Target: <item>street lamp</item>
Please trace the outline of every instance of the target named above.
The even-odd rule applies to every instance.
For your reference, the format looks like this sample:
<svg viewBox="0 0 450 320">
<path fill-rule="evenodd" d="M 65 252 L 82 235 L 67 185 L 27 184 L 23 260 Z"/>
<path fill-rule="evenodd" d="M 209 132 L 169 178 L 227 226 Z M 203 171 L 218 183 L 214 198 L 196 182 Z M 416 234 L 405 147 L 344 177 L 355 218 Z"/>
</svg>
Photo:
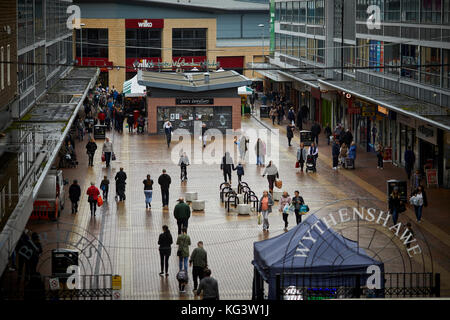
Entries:
<svg viewBox="0 0 450 320">
<path fill-rule="evenodd" d="M 80 23 L 80 55 L 81 53 L 80 58 L 80 64 L 82 67 L 83 63 L 83 53 L 82 49 L 83 51 L 82 42 L 82 27 L 85 26 L 85 23 Z"/>
<path fill-rule="evenodd" d="M 264 24 L 259 24 L 258 27 L 260 27 L 262 31 L 262 53 L 263 63 L 265 62 L 264 55 Z"/>
</svg>

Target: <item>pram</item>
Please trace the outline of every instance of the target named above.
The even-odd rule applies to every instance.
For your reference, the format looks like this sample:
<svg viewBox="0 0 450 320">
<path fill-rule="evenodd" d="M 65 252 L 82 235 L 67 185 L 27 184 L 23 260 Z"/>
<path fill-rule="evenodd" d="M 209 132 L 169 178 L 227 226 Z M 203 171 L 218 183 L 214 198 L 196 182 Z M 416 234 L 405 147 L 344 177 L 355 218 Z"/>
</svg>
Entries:
<svg viewBox="0 0 450 320">
<path fill-rule="evenodd" d="M 316 168 L 315 159 L 313 155 L 307 155 L 306 163 L 306 167 L 305 172 L 312 171 L 312 172 L 316 172 Z"/>
<path fill-rule="evenodd" d="M 63 168 L 76 168 L 78 164 L 78 160 L 77 162 L 76 159 L 75 154 L 71 154 L 67 153 L 65 155 L 61 155 L 60 160 L 60 167 Z"/>
</svg>

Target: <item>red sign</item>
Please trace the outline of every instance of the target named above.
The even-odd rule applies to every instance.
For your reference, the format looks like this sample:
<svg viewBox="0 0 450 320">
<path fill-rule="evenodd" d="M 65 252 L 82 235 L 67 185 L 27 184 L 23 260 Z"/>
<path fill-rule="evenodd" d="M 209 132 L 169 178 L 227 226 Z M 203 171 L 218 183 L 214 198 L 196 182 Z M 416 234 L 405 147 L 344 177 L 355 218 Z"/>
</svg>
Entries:
<svg viewBox="0 0 450 320">
<path fill-rule="evenodd" d="M 385 162 L 392 162 L 392 148 L 390 147 L 386 147 L 385 149 L 384 147 L 384 151 L 383 160 Z"/>
<path fill-rule="evenodd" d="M 146 57 L 142 58 L 126 58 L 126 64 L 128 73 L 129 72 L 137 71 L 138 69 L 135 70 L 135 62 L 139 69 L 140 68 L 146 68 L 153 69 L 153 68 L 157 69 L 158 63 L 162 62 L 161 61 L 161 58 L 157 57 Z M 131 69 L 133 70 L 128 70 Z"/>
<path fill-rule="evenodd" d="M 426 172 L 427 186 L 429 187 L 434 185 L 437 186 L 438 184 L 438 173 L 437 169 L 426 169 L 425 172 Z"/>
<path fill-rule="evenodd" d="M 126 19 L 125 22 L 125 27 L 128 28 L 163 28 L 164 26 L 164 19 Z"/>
</svg>

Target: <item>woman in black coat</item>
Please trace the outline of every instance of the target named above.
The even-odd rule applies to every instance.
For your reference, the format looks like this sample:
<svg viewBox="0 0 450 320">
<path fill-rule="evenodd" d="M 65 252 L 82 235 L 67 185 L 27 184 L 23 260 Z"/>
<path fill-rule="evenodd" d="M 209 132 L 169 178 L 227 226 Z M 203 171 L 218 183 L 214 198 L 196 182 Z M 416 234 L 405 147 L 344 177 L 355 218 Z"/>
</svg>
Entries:
<svg viewBox="0 0 450 320">
<path fill-rule="evenodd" d="M 168 268 L 169 268 L 168 264 L 169 258 L 171 254 L 171 246 L 173 242 L 173 240 L 168 227 L 169 226 L 165 225 L 161 228 L 163 229 L 163 233 L 160 234 L 158 242 L 161 262 L 161 271 L 159 274 L 162 276 L 165 270 L 165 275 L 168 276 Z"/>
<path fill-rule="evenodd" d="M 93 160 L 95 153 L 97 149 L 97 146 L 93 138 L 87 143 L 86 148 L 87 152 L 89 161 L 89 166 L 93 166 Z"/>
<path fill-rule="evenodd" d="M 293 126 L 295 125 L 289 124 L 287 127 L 287 132 L 288 146 L 291 146 L 291 141 L 294 136 L 294 132 L 293 131 L 295 127 Z"/>
</svg>

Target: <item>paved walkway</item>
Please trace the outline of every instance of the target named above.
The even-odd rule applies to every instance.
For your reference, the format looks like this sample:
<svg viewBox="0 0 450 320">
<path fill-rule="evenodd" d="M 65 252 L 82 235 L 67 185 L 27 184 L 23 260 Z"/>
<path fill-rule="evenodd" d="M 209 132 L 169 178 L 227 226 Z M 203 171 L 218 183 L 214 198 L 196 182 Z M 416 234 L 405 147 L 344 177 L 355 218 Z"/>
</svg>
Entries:
<svg viewBox="0 0 450 320">
<path fill-rule="evenodd" d="M 206 200 L 206 211 L 194 213 L 189 221 L 188 233 L 192 240 L 191 251 L 195 248 L 197 241 L 202 240 L 208 253 L 209 264 L 214 276 L 219 282 L 222 299 L 250 299 L 253 275 L 252 259 L 253 255 L 253 242 L 282 234 L 284 225 L 281 216 L 274 206 L 274 213 L 270 215 L 270 233 L 264 234 L 261 226 L 257 225 L 256 216 L 242 217 L 233 212 L 227 213 L 219 199 L 219 184 L 224 180 L 218 165 L 194 164 L 188 167 L 188 183 L 179 183 L 179 168 L 168 160 L 175 145 L 168 149 L 163 136 L 130 135 L 125 131 L 123 135 L 110 134 L 115 146 L 117 159 L 108 170 L 101 161 L 101 152 L 96 153 L 93 168 L 87 166 L 85 147 L 86 140 L 81 143 L 75 142 L 80 165 L 75 169 L 64 169 L 64 175 L 71 181 L 76 178 L 80 181 L 83 192 L 78 215 L 70 215 L 70 202 L 66 197 L 66 207 L 59 221 L 72 224 L 74 229 L 92 233 L 100 240 L 111 259 L 114 273 L 122 276 L 124 299 L 194 299 L 191 281 L 184 296 L 179 294 L 175 277 L 178 267 L 175 247 L 173 246 L 168 279 L 159 277 L 159 258 L 157 240 L 163 224 L 168 225 L 175 240 L 177 231 L 176 222 L 173 216 L 173 209 L 178 197 L 189 191 L 198 192 L 199 198 Z M 387 164 L 384 171 L 377 170 L 369 155 L 358 151 L 357 170 L 331 170 L 331 160 L 328 148 L 323 147 L 325 142 L 321 140 L 319 146 L 318 172 L 314 174 L 299 173 L 294 167 L 296 146 L 288 148 L 283 126 L 279 135 L 280 146 L 279 169 L 284 189 L 291 194 L 298 188 L 313 212 L 326 204 L 341 199 L 372 196 L 379 199 L 376 205 L 381 207 L 386 198 L 383 187 L 386 178 L 394 178 L 389 174 L 401 174 Z M 441 211 L 427 208 L 424 213 L 424 222 L 420 225 L 414 225 L 417 234 L 423 234 L 431 248 L 435 271 L 442 273 L 442 294 L 449 294 L 448 224 L 437 222 L 446 220 L 448 209 L 441 207 Z M 123 167 L 128 176 L 126 192 L 127 200 L 123 203 L 116 203 L 113 199 L 115 188 L 114 183 L 110 189 L 110 200 L 99 209 L 96 218 L 91 218 L 85 192 L 91 181 L 97 182 L 97 187 L 105 174 L 112 181 L 119 167 Z M 258 196 L 267 188 L 267 180 L 261 177 L 263 169 L 252 164 L 246 164 L 244 179 Z M 164 167 L 172 178 L 169 210 L 162 210 L 161 196 L 157 179 Z M 142 182 L 149 173 L 156 184 L 151 210 L 146 210 Z M 243 129 L 271 127 L 268 121 L 243 117 Z M 30 222 L 28 228 L 38 232 L 57 227 L 55 222 Z M 41 259 L 40 269 L 42 274 L 50 273 L 50 244 Z M 388 266 L 393 271 L 402 270 L 392 248 L 385 250 L 387 262 L 393 254 L 393 262 Z M 105 263 L 106 254 L 103 250 L 100 258 L 94 254 L 92 260 L 93 270 L 100 270 Z M 440 200 L 433 192 L 430 198 L 431 207 L 448 204 L 449 197 Z M 80 237 L 71 235 L 68 241 L 76 242 Z M 399 220 L 413 219 L 409 212 Z M 434 220 L 430 216 L 436 212 L 441 217 Z M 294 225 L 294 218 L 290 217 L 290 230 Z M 316 213 L 320 216 L 329 213 L 323 210 Z M 210 152 L 211 143 L 203 152 Z M 238 181 L 233 174 L 233 185 Z M 97 141 L 100 150 L 103 141 Z M 446 190 L 437 190 L 447 195 Z M 354 229 L 349 235 L 354 235 Z"/>
</svg>

